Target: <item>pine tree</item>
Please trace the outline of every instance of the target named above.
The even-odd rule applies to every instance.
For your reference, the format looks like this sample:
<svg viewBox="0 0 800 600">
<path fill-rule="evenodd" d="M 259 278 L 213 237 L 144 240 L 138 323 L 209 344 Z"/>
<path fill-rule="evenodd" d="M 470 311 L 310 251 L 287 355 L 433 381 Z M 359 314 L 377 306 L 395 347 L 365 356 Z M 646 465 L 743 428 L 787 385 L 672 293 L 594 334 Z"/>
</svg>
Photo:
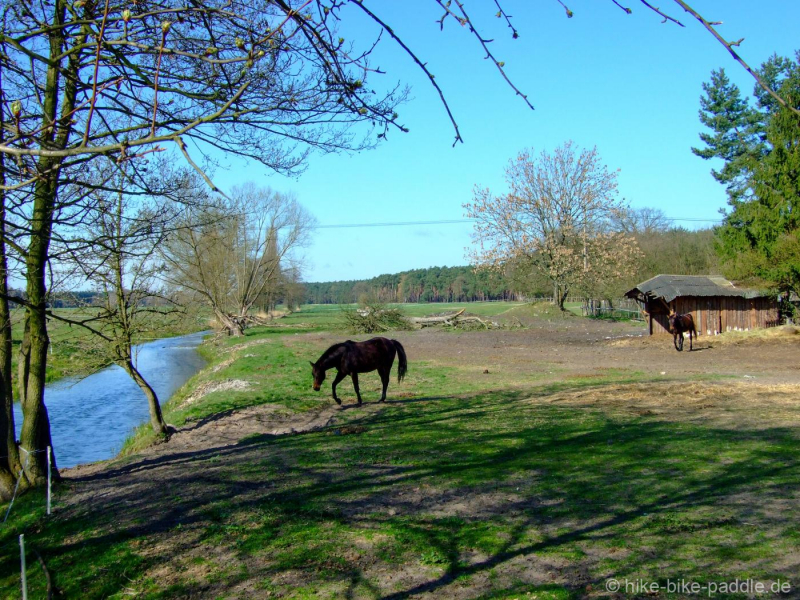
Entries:
<svg viewBox="0 0 800 600">
<path fill-rule="evenodd" d="M 705 159 L 720 158 L 726 162 L 720 171 L 712 169 L 711 173 L 716 180 L 726 186 L 731 201 L 736 201 L 751 195 L 749 174 L 751 167 L 765 151 L 760 134 L 763 127 L 759 113 L 750 106 L 748 100 L 743 98 L 738 87 L 729 80 L 723 68 L 718 71 L 712 71 L 711 82 L 702 84 L 706 96 L 700 97 L 701 109 L 699 113 L 701 122 L 713 133 L 701 133 L 700 138 L 706 145 L 706 149 L 691 148 L 694 154 Z"/>
</svg>

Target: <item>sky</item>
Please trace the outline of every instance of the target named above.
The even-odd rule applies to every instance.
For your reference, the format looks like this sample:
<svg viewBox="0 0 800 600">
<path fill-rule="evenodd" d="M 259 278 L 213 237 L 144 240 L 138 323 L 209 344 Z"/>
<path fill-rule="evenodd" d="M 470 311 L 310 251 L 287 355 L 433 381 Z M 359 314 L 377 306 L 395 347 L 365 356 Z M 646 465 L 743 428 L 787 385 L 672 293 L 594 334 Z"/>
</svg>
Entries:
<svg viewBox="0 0 800 600">
<path fill-rule="evenodd" d="M 756 82 L 698 22 L 670 0 L 657 4 L 686 27 L 667 23 L 636 0 L 623 3 L 634 11 L 628 16 L 609 0 L 570 0 L 571 20 L 557 0 L 506 0 L 502 3 L 521 36 L 516 40 L 486 0 L 465 0 L 465 6 L 484 37 L 493 38 L 492 51 L 504 63 L 507 75 L 536 108 L 532 111 L 505 83 L 469 31 L 450 21 L 441 32 L 436 21 L 441 16 L 432 0 L 366 0 L 365 4 L 380 15 L 433 72 L 458 123 L 464 142 L 453 147 L 454 131 L 440 99 L 420 69 L 389 39 L 382 40 L 372 62 L 388 73 L 369 80 L 372 87 L 391 87 L 399 81 L 411 87 L 411 99 L 397 111 L 410 133 L 392 132 L 377 149 L 351 154 L 312 155 L 302 175 L 290 178 L 273 173 L 261 165 L 227 162 L 213 177 L 222 190 L 246 179 L 294 195 L 319 222 L 309 246 L 304 249 L 303 277 L 308 282 L 362 279 L 416 268 L 465 265 L 472 227 L 468 222 L 419 224 L 432 221 L 463 221 L 476 184 L 498 194 L 505 193 L 504 167 L 523 148 L 550 152 L 570 139 L 583 148 L 596 147 L 607 168 L 618 171 L 619 194 L 635 208 L 659 208 L 678 225 L 689 229 L 713 225 L 726 205 L 724 189 L 709 175 L 714 164 L 694 156 L 689 148 L 700 145 L 699 98 L 712 70 L 722 67 L 747 95 Z M 688 3 L 708 20 L 724 22 L 718 29 L 729 41 L 745 38 L 738 51 L 755 68 L 774 53 L 791 57 L 800 46 L 800 0 L 692 0 Z M 375 29 L 351 10 L 342 14 L 343 35 L 364 44 L 374 39 Z M 414 223 L 410 225 L 344 227 L 340 225 Z"/>
</svg>

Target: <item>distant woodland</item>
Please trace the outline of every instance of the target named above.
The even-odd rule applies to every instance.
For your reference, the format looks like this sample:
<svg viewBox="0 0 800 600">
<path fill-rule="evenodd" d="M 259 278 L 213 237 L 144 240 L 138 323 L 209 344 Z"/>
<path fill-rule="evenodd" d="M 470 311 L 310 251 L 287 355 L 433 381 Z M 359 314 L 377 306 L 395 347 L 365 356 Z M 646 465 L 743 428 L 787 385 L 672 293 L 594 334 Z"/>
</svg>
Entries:
<svg viewBox="0 0 800 600">
<path fill-rule="evenodd" d="M 457 302 L 523 299 L 552 296 L 552 289 L 546 279 L 535 276 L 535 270 L 522 263 L 507 265 L 503 271 L 476 270 L 471 266 L 435 267 L 405 271 L 395 274 L 385 274 L 370 279 L 326 282 L 305 283 L 305 303 L 321 304 L 355 303 L 369 298 L 385 302 Z M 691 231 L 681 228 L 669 228 L 662 225 L 633 231 L 643 255 L 635 274 L 628 279 L 612 282 L 600 296 L 615 298 L 642 281 L 660 273 L 693 274 L 719 274 L 719 268 L 714 248 L 714 232 L 710 229 Z"/>
</svg>

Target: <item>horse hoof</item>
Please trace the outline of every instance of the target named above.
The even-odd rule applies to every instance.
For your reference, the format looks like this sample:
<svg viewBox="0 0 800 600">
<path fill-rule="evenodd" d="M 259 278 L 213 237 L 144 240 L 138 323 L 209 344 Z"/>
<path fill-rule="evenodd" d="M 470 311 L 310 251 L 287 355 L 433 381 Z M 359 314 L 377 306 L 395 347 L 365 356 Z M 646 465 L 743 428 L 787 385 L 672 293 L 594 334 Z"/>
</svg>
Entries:
<svg viewBox="0 0 800 600">
<path fill-rule="evenodd" d="M 342 403 L 340 399 L 336 398 L 334 398 L 335 402 L 339 405 L 342 405 Z"/>
</svg>

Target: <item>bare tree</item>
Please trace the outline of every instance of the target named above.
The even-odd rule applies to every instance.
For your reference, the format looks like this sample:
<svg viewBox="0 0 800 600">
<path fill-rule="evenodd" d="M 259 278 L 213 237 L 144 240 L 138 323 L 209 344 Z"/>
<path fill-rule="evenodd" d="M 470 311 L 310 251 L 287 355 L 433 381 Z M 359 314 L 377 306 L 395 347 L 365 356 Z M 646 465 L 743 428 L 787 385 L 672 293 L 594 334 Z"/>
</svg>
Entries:
<svg viewBox="0 0 800 600">
<path fill-rule="evenodd" d="M 617 230 L 635 236 L 644 236 L 668 231 L 671 227 L 671 222 L 664 212 L 660 209 L 646 207 L 638 209 L 626 208 L 613 218 L 612 227 Z"/>
<path fill-rule="evenodd" d="M 154 333 L 154 322 L 163 327 L 166 316 L 181 313 L 172 301 L 159 287 L 160 264 L 155 258 L 156 251 L 172 231 L 177 219 L 177 211 L 167 197 L 140 199 L 132 198 L 121 191 L 123 183 L 119 181 L 114 192 L 92 191 L 94 211 L 72 230 L 73 235 L 60 261 L 61 266 L 69 268 L 71 278 L 84 287 L 87 283 L 96 290 L 97 303 L 87 310 L 87 316 L 76 322 L 95 334 L 88 343 L 97 354 L 100 364 L 114 363 L 124 369 L 142 391 L 148 403 L 151 425 L 156 434 L 168 435 L 168 428 L 163 418 L 157 394 L 136 366 L 134 343 Z M 117 176 L 124 179 L 124 170 Z"/>
<path fill-rule="evenodd" d="M 298 250 L 307 243 L 314 220 L 293 197 L 251 184 L 246 184 L 231 191 L 230 198 L 221 198 L 218 205 L 187 211 L 185 215 L 185 226 L 173 236 L 164 247 L 162 255 L 168 266 L 166 277 L 168 281 L 201 297 L 212 310 L 218 322 L 230 335 L 242 335 L 247 317 L 260 296 L 279 282 L 282 272 L 282 262 L 287 268 Z"/>
<path fill-rule="evenodd" d="M 491 268 L 503 268 L 510 262 L 527 261 L 551 282 L 555 301 L 561 309 L 571 289 L 587 292 L 597 287 L 597 282 L 622 276 L 631 268 L 637 252 L 634 238 L 609 230 L 609 222 L 623 210 L 623 205 L 616 199 L 617 173 L 609 171 L 600 161 L 596 149 L 578 151 L 568 142 L 551 153 L 543 152 L 536 158 L 527 149 L 510 162 L 506 170 L 506 179 L 510 192 L 496 197 L 489 190 L 476 187 L 472 203 L 464 204 L 468 216 L 475 219 L 473 238 L 477 246 L 470 257 L 476 265 Z"/>
</svg>

